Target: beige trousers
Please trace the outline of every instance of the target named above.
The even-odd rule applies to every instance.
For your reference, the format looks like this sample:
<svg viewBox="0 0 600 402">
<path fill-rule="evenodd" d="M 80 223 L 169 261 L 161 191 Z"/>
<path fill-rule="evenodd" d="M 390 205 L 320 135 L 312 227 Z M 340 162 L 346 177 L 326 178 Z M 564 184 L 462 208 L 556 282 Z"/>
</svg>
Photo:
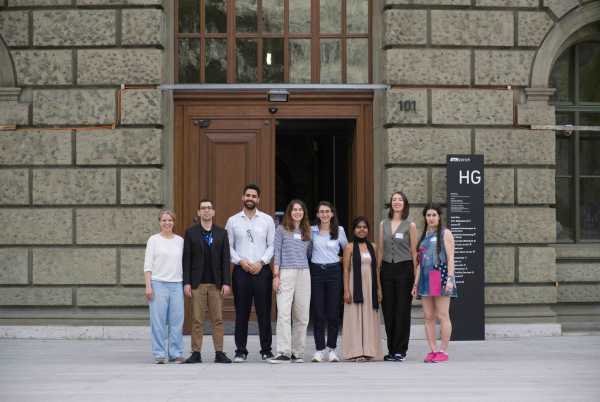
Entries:
<svg viewBox="0 0 600 402">
<path fill-rule="evenodd" d="M 200 284 L 197 288 L 192 290 L 192 351 L 197 352 L 201 352 L 202 346 L 205 311 L 208 306 L 209 318 L 212 324 L 213 334 L 213 342 L 215 351 L 223 351 L 223 347 L 224 329 L 222 317 L 222 298 L 221 291 L 213 284 Z"/>
<path fill-rule="evenodd" d="M 306 333 L 309 320 L 310 310 L 311 286 L 310 273 L 309 269 L 299 269 L 285 268 L 280 270 L 280 286 L 277 292 L 276 298 L 277 302 L 277 324 L 276 328 L 277 342 L 277 352 L 289 356 L 292 354 L 296 357 L 303 357 L 306 340 Z"/>
</svg>

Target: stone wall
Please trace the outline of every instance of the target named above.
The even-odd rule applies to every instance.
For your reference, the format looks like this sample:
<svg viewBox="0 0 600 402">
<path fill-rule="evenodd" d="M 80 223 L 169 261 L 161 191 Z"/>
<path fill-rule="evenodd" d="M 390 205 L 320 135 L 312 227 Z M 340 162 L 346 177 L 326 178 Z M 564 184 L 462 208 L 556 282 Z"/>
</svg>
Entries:
<svg viewBox="0 0 600 402">
<path fill-rule="evenodd" d="M 0 218 L 5 225 L 0 238 L 0 321 L 37 321 L 90 322 L 146 319 L 142 267 L 144 245 L 149 235 L 157 231 L 157 211 L 163 203 L 163 106 L 158 84 L 164 81 L 164 62 L 165 17 L 162 0 L 0 0 L 0 35 L 8 47 L 14 66 L 17 87 L 21 89 L 19 103 L 27 112 L 14 131 L 0 131 Z"/>
<path fill-rule="evenodd" d="M 485 154 L 485 187 L 486 299 L 488 320 L 509 315 L 523 319 L 553 320 L 554 312 L 549 308 L 561 303 L 581 302 L 596 303 L 600 301 L 598 262 L 563 263 L 582 248 L 576 247 L 555 250 L 556 235 L 555 218 L 555 135 L 553 131 L 531 130 L 531 124 L 555 124 L 553 108 L 546 102 L 526 103 L 532 68 L 535 55 L 548 31 L 577 5 L 578 1 L 517 0 L 511 1 L 385 0 L 384 7 L 385 32 L 383 42 L 386 83 L 393 87 L 388 91 L 384 116 L 387 154 L 383 200 L 394 190 L 403 189 L 417 210 L 426 202 L 446 203 L 445 157 L 449 153 L 470 153 Z M 417 110 L 406 111 L 400 104 L 405 101 L 415 101 Z"/>
</svg>

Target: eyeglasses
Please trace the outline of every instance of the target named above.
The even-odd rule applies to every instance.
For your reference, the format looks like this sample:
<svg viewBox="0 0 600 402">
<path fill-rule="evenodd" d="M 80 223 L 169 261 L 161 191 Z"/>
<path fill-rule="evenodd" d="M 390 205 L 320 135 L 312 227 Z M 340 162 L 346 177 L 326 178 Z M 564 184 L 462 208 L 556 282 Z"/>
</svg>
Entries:
<svg viewBox="0 0 600 402">
<path fill-rule="evenodd" d="M 198 210 L 209 210 L 213 209 L 212 206 L 203 206 L 198 208 L 200 209 Z"/>
</svg>

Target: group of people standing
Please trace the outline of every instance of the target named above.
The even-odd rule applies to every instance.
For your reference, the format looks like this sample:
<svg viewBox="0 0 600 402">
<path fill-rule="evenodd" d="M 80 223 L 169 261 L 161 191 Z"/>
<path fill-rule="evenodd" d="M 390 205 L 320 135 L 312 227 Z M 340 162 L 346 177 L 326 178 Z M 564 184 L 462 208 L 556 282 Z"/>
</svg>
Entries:
<svg viewBox="0 0 600 402">
<path fill-rule="evenodd" d="M 186 230 L 184 238 L 172 233 L 176 214 L 166 209 L 159 214 L 160 233 L 150 236 L 147 245 L 144 266 L 147 298 L 149 302 L 153 353 L 156 363 L 200 363 L 205 310 L 211 322 L 216 363 L 232 363 L 223 350 L 224 332 L 222 314 L 223 297 L 233 291 L 235 310 L 235 353 L 232 361 L 238 364 L 247 360 L 248 321 L 254 304 L 259 330 L 261 359 L 275 364 L 304 361 L 307 328 L 312 311 L 314 342 L 317 350 L 310 361 L 403 361 L 409 348 L 412 297 L 422 298 L 426 333 L 430 349 L 424 362 L 442 362 L 448 360 L 447 348 L 451 332 L 451 324 L 448 311 L 451 297 L 456 297 L 453 256 L 454 245 L 451 232 L 441 225 L 442 212 L 439 206 L 429 204 L 423 209 L 424 227 L 420 238 L 415 223 L 409 220 L 409 203 L 403 192 L 392 193 L 387 217 L 380 223 L 377 244 L 368 240 L 370 226 L 366 217 L 353 219 L 349 241 L 332 204 L 322 200 L 317 207 L 315 225 L 310 226 L 307 208 L 303 201 L 296 199 L 289 202 L 280 224 L 276 228 L 272 217 L 258 210 L 261 188 L 249 183 L 242 192 L 243 210 L 229 218 L 224 229 L 213 223 L 215 212 L 212 200 L 200 200 L 198 211 L 199 222 Z M 191 299 L 192 321 L 192 353 L 187 359 L 182 356 L 183 296 Z M 276 353 L 272 351 L 271 311 L 273 290 L 276 294 L 277 317 L 276 332 L 277 336 Z M 379 312 L 381 306 L 387 337 L 388 354 L 384 356 L 381 340 Z M 341 359 L 337 351 L 341 300 L 343 304 Z M 436 319 L 440 321 L 442 342 L 438 349 L 435 333 Z"/>
</svg>

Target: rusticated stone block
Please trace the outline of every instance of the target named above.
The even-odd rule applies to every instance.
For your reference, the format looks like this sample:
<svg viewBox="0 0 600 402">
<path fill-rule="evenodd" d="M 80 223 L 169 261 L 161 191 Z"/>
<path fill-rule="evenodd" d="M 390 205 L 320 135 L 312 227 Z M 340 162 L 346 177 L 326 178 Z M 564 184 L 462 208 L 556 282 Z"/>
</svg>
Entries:
<svg viewBox="0 0 600 402">
<path fill-rule="evenodd" d="M 555 245 L 556 252 L 559 259 L 577 258 L 596 259 L 600 259 L 600 249 L 597 245 L 592 243 L 590 244 L 576 243 L 578 244 L 559 244 Z"/>
<path fill-rule="evenodd" d="M 158 210 L 154 208 L 88 208 L 76 210 L 76 224 L 77 244 L 146 244 L 148 237 L 159 230 L 157 218 Z"/>
<path fill-rule="evenodd" d="M 163 11 L 156 9 L 126 9 L 122 11 L 122 43 L 128 45 L 161 45 L 164 32 L 163 17 Z"/>
<path fill-rule="evenodd" d="M 438 85 L 464 85 L 469 84 L 471 79 L 470 50 L 456 49 L 390 49 L 385 51 L 386 59 L 386 78 L 388 84 L 415 84 Z"/>
<path fill-rule="evenodd" d="M 548 31 L 554 24 L 554 22 L 546 12 L 532 11 L 523 11 L 518 13 L 518 46 L 539 46 Z"/>
<path fill-rule="evenodd" d="M 432 44 L 437 45 L 487 46 L 514 46 L 514 22 L 513 13 L 508 11 L 482 11 L 460 10 L 432 10 L 431 15 L 432 37 Z"/>
<path fill-rule="evenodd" d="M 89 50 L 78 50 L 78 75 L 77 80 L 78 84 L 156 84 L 160 83 L 161 73 L 161 55 L 162 51 L 158 49 L 87 49 Z"/>
<path fill-rule="evenodd" d="M 385 5 L 413 5 L 411 4 L 420 5 L 459 5 L 466 6 L 471 5 L 471 0 L 385 0 Z"/>
<path fill-rule="evenodd" d="M 18 85 L 64 85 L 72 83 L 72 50 L 13 50 L 11 53 L 14 62 Z"/>
<path fill-rule="evenodd" d="M 555 210 L 552 208 L 533 207 L 529 208 L 499 208 L 489 207 L 485 209 L 485 243 L 554 243 L 556 240 L 556 223 Z"/>
<path fill-rule="evenodd" d="M 121 124 L 151 124 L 158 125 L 162 124 L 161 92 L 157 89 L 129 89 L 122 92 L 122 105 Z"/>
<path fill-rule="evenodd" d="M 101 125 L 112 124 L 115 120 L 115 90 L 111 89 L 66 89 L 64 90 L 34 90 L 33 105 L 33 118 L 34 124 L 47 125 Z"/>
<path fill-rule="evenodd" d="M 126 204 L 162 204 L 163 200 L 162 182 L 163 172 L 159 169 L 121 169 L 121 184 L 120 182 L 121 203 Z"/>
<path fill-rule="evenodd" d="M 591 303 L 600 302 L 600 285 L 596 284 L 574 285 L 560 285 L 558 288 L 558 302 L 574 302 L 585 303 L 583 302 Z"/>
<path fill-rule="evenodd" d="M 40 208 L 36 209 L 14 208 L 4 208 L 0 210 L 0 220 L 4 226 L 3 230 L 0 234 L 0 244 L 72 244 L 72 212 L 68 209 L 58 209 Z"/>
<path fill-rule="evenodd" d="M 485 177 L 484 182 L 484 202 L 487 204 L 514 204 L 514 169 L 490 168 L 486 168 L 484 172 Z M 447 180 L 445 168 L 432 168 L 432 202 L 445 203 L 447 198 Z"/>
<path fill-rule="evenodd" d="M 162 6 L 164 0 L 77 0 L 77 5 L 137 5 L 157 5 Z"/>
<path fill-rule="evenodd" d="M 427 168 L 388 168 L 386 171 L 386 196 L 391 194 L 395 191 L 403 191 L 406 195 L 410 203 L 427 203 L 428 199 L 427 180 Z"/>
<path fill-rule="evenodd" d="M 560 18 L 572 9 L 579 5 L 579 0 L 544 0 L 543 4 L 551 10 L 555 14 L 557 18 Z"/>
<path fill-rule="evenodd" d="M 475 153 L 485 155 L 485 163 L 490 164 L 555 164 L 555 135 L 553 131 L 533 130 L 491 129 L 477 129 L 475 140 Z"/>
<path fill-rule="evenodd" d="M 34 170 L 33 177 L 33 204 L 105 204 L 116 203 L 116 169 L 43 169 L 41 170 Z"/>
<path fill-rule="evenodd" d="M 71 306 L 73 302 L 72 297 L 72 290 L 69 288 L 58 288 L 56 287 L 46 288 L 10 287 L 8 288 L 3 288 L 0 294 L 0 305 L 5 306 Z"/>
<path fill-rule="evenodd" d="M 475 50 L 475 83 L 479 85 L 514 85 L 525 86 L 529 85 L 529 77 L 535 51 L 503 50 Z"/>
<path fill-rule="evenodd" d="M 77 289 L 77 302 L 78 306 L 83 307 L 110 306 L 115 307 L 138 306 L 146 306 L 147 304 L 144 293 L 144 287 L 138 288 L 81 288 Z"/>
<path fill-rule="evenodd" d="M 519 125 L 554 125 L 556 121 L 555 108 L 553 105 L 541 102 L 529 102 L 527 103 L 517 105 L 517 116 Z"/>
<path fill-rule="evenodd" d="M 33 284 L 49 284 L 53 285 L 70 284 L 116 284 L 116 250 L 103 248 L 94 249 L 90 248 L 73 249 L 47 248 L 42 248 L 33 250 Z"/>
<path fill-rule="evenodd" d="M 29 17 L 27 11 L 5 11 L 0 13 L 0 35 L 4 40 L 7 46 L 11 47 L 16 46 L 27 46 L 29 43 Z"/>
<path fill-rule="evenodd" d="M 116 130 L 100 130 L 87 132 L 83 131 L 77 133 L 77 164 L 81 165 L 120 164 L 161 164 L 161 140 L 162 132 L 158 129 L 118 129 Z"/>
<path fill-rule="evenodd" d="M 519 282 L 526 282 L 530 283 L 537 282 L 556 282 L 556 254 L 553 247 L 519 247 Z"/>
<path fill-rule="evenodd" d="M 412 164 L 417 163 L 446 164 L 446 155 L 451 153 L 462 154 L 467 154 L 471 152 L 470 139 L 470 129 L 448 129 L 426 128 L 393 128 L 387 130 L 388 140 L 388 163 L 403 163 Z"/>
<path fill-rule="evenodd" d="M 10 170 L 0 170 L 0 204 L 16 205 L 19 204 L 29 204 L 29 177 L 27 169 L 12 169 Z"/>
<path fill-rule="evenodd" d="M 509 90 L 493 90 L 481 89 L 477 90 L 467 89 L 432 89 L 432 120 L 434 124 L 462 124 L 485 125 L 507 125 L 513 123 L 513 93 Z"/>
<path fill-rule="evenodd" d="M 557 276 L 559 282 L 600 282 L 600 263 L 580 263 L 557 263 Z"/>
<path fill-rule="evenodd" d="M 384 46 L 412 44 L 426 44 L 427 40 L 427 16 L 425 10 L 403 10 L 393 9 L 384 11 L 384 21 L 385 27 L 384 42 Z"/>
<path fill-rule="evenodd" d="M 10 7 L 41 6 L 54 6 L 71 5 L 71 0 L 8 0 L 8 6 Z"/>
<path fill-rule="evenodd" d="M 485 247 L 485 283 L 510 283 L 514 282 L 515 276 L 515 249 L 511 247 Z"/>
<path fill-rule="evenodd" d="M 556 202 L 555 193 L 555 175 L 556 173 L 554 169 L 517 169 L 517 199 L 519 204 L 553 204 Z"/>
<path fill-rule="evenodd" d="M 533 287 L 529 286 L 521 286 L 517 287 L 513 286 L 494 286 L 494 287 L 485 287 L 485 304 L 489 305 L 504 304 L 553 304 L 557 302 L 557 289 L 553 286 L 537 286 Z"/>
<path fill-rule="evenodd" d="M 0 284 L 28 284 L 28 250 L 25 248 L 0 248 Z"/>
<path fill-rule="evenodd" d="M 0 132 L 0 164 L 13 165 L 46 165 L 67 164 L 71 163 L 71 132 L 67 130 L 63 131 L 46 131 L 33 129 L 15 132 Z"/>
<path fill-rule="evenodd" d="M 111 45 L 116 44 L 116 29 L 115 25 L 116 17 L 116 12 L 113 10 L 42 10 L 33 12 L 33 20 L 34 34 L 33 32 L 34 45 L 39 46 L 88 46 Z"/>
<path fill-rule="evenodd" d="M 145 283 L 143 269 L 145 252 L 145 248 L 122 248 L 121 251 L 120 278 L 121 284 L 130 285 L 144 285 Z"/>
<path fill-rule="evenodd" d="M 386 92 L 386 124 L 427 124 L 428 111 L 427 90 L 423 89 L 391 89 Z M 414 101 L 414 108 L 411 106 Z"/>
<path fill-rule="evenodd" d="M 539 4 L 538 0 L 476 0 L 476 5 L 484 7 L 505 7 L 509 8 L 518 7 L 537 7 Z"/>
</svg>

